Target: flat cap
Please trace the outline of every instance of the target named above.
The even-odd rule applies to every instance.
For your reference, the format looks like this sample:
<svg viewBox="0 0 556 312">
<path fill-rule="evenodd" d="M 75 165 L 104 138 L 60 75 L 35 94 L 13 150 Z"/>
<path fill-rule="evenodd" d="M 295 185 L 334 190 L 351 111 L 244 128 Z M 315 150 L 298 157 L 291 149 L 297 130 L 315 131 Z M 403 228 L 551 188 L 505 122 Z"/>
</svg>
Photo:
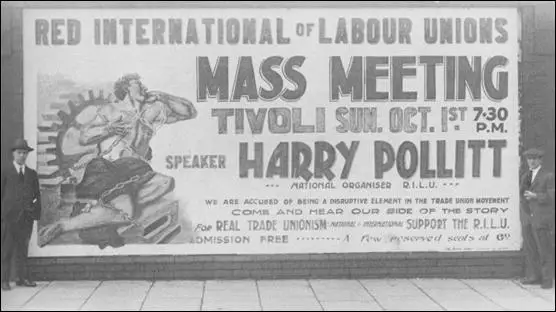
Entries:
<svg viewBox="0 0 556 312">
<path fill-rule="evenodd" d="M 529 158 L 539 158 L 544 156 L 544 152 L 541 150 L 536 148 L 532 148 L 527 150 L 522 154 L 526 157 Z"/>
</svg>

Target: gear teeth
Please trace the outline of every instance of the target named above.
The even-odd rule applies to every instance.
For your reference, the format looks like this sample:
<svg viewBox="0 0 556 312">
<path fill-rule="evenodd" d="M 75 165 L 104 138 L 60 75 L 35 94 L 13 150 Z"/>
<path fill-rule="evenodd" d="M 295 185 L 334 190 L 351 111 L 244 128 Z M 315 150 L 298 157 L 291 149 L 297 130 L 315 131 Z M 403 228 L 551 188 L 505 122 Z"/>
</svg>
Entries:
<svg viewBox="0 0 556 312">
<path fill-rule="evenodd" d="M 45 145 L 49 145 L 56 144 L 57 140 L 56 136 L 54 136 L 51 134 L 55 132 L 39 132 L 37 143 L 38 144 Z"/>
<path fill-rule="evenodd" d="M 60 120 L 59 116 L 51 112 L 45 112 L 47 113 L 42 113 L 41 116 L 42 121 L 47 122 L 51 122 L 60 121 Z"/>
<path fill-rule="evenodd" d="M 39 131 L 38 136 L 37 142 L 41 144 L 48 144 L 55 143 L 57 134 L 56 132 L 45 132 Z"/>
<path fill-rule="evenodd" d="M 40 154 L 50 154 L 55 155 L 56 149 L 56 144 L 43 144 L 39 146 L 37 146 L 37 152 Z"/>
<path fill-rule="evenodd" d="M 77 111 L 78 113 L 78 108 L 76 104 L 72 101 L 70 101 L 72 100 L 68 101 L 68 106 L 70 110 L 70 114 L 74 115 Z"/>
<path fill-rule="evenodd" d="M 56 167 L 41 167 L 38 172 L 39 178 L 42 179 L 54 178 L 55 177 L 60 176 L 60 173 Z"/>
<path fill-rule="evenodd" d="M 71 116 L 67 114 L 67 113 L 63 111 L 59 111 L 57 115 L 64 124 L 69 124 L 71 121 Z"/>
<path fill-rule="evenodd" d="M 62 182 L 65 179 L 60 176 L 54 178 L 42 179 L 41 182 L 41 186 L 49 187 L 50 186 L 55 186 Z"/>
<path fill-rule="evenodd" d="M 62 126 L 61 124 L 53 123 L 50 128 L 51 128 L 51 131 L 56 131 L 56 132 L 60 131 L 61 128 L 62 130 Z"/>
<path fill-rule="evenodd" d="M 53 166 L 57 168 L 52 172 L 41 172 L 41 182 L 46 184 L 60 182 L 62 178 L 67 172 L 69 166 L 79 159 L 78 155 L 65 155 L 60 145 L 66 132 L 73 124 L 76 116 L 89 106 L 94 105 L 102 105 L 107 103 L 108 99 L 104 97 L 104 93 L 101 89 L 96 97 L 94 90 L 89 90 L 85 93 L 79 93 L 65 94 L 63 98 L 67 100 L 67 104 L 55 103 L 56 107 L 51 106 L 51 108 L 58 111 L 55 116 L 60 119 L 61 123 L 43 124 L 37 128 L 42 132 L 56 132 L 55 136 L 43 137 L 44 153 L 42 157 L 47 157 L 47 159 L 41 159 L 42 166 Z M 49 144 L 54 144 L 53 148 L 48 147 Z M 49 157 L 55 157 L 53 160 Z"/>
<path fill-rule="evenodd" d="M 52 125 L 47 127 L 45 126 L 40 126 L 38 127 L 39 131 L 44 132 L 50 132 L 55 131 L 54 128 L 54 124 Z"/>
</svg>

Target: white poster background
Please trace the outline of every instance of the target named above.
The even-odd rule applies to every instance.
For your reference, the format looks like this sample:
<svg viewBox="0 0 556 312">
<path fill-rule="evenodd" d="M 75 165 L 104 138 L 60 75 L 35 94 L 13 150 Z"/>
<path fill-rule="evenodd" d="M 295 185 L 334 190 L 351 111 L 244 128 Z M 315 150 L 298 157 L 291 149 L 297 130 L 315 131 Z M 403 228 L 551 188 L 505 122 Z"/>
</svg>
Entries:
<svg viewBox="0 0 556 312">
<path fill-rule="evenodd" d="M 241 232 L 215 232 L 195 234 L 217 236 L 250 236 L 249 244 L 199 244 L 129 245 L 101 250 L 95 245 L 48 245 L 39 249 L 34 232 L 30 249 L 30 256 L 201 254 L 341 253 L 360 252 L 518 250 L 520 246 L 518 179 L 519 156 L 518 71 L 518 14 L 515 9 L 491 8 L 470 9 L 456 8 L 419 8 L 297 9 L 139 9 L 24 10 L 24 93 L 25 135 L 32 147 L 37 145 L 37 78 L 39 74 L 58 75 L 85 86 L 110 85 L 126 73 L 138 73 L 149 90 L 158 90 L 186 98 L 193 102 L 198 112 L 196 119 L 163 126 L 149 142 L 154 154 L 150 164 L 155 171 L 175 177 L 174 196 L 178 197 L 194 227 L 198 224 L 215 225 L 216 220 L 239 220 Z M 482 57 L 483 64 L 489 56 L 502 55 L 510 60 L 504 69 L 509 73 L 509 96 L 501 102 L 493 102 L 483 94 L 480 102 L 469 100 L 444 102 L 443 66 L 437 66 L 436 102 L 424 101 L 424 70 L 417 65 L 417 77 L 403 79 L 404 91 L 418 91 L 419 98 L 413 102 L 351 102 L 349 95 L 336 102 L 329 101 L 329 57 L 341 56 L 345 70 L 353 56 L 419 56 L 423 55 Z M 471 178 L 471 149 L 465 148 L 465 178 L 419 180 L 419 170 L 409 182 L 455 183 L 430 190 L 404 189 L 402 180 L 394 168 L 385 174 L 384 180 L 392 183 L 391 189 L 351 189 L 342 187 L 343 182 L 379 181 L 374 178 L 374 141 L 388 141 L 396 150 L 403 141 L 411 141 L 419 147 L 420 141 L 430 141 L 430 168 L 436 167 L 436 140 L 447 140 L 447 168 L 454 169 L 456 140 L 477 140 L 506 139 L 507 147 L 502 150 L 502 178 L 492 178 L 492 149 L 482 149 L 480 178 Z M 229 77 L 231 94 L 239 56 L 252 56 L 258 86 L 269 87 L 258 74 L 258 65 L 269 56 L 293 57 L 297 55 L 306 56 L 304 64 L 298 69 L 307 79 L 307 89 L 300 101 L 286 102 L 281 100 L 248 102 L 244 98 L 239 102 L 197 102 L 196 57 L 208 56 L 213 70 L 218 56 L 229 57 Z M 336 154 L 334 189 L 292 190 L 290 185 L 303 179 L 255 179 L 251 170 L 248 178 L 239 178 L 239 142 L 249 142 L 249 157 L 253 158 L 254 142 L 264 142 L 264 170 L 277 143 L 301 141 L 312 147 L 315 141 L 328 141 L 332 146 L 344 140 L 349 148 L 351 141 L 361 141 L 348 180 L 339 178 L 344 162 L 340 153 Z M 104 18 L 142 18 L 183 18 L 185 35 L 187 18 L 196 18 L 199 44 L 170 45 L 166 39 L 163 45 L 136 45 L 131 27 L 131 45 L 122 45 L 120 30 L 117 45 L 95 45 L 93 20 Z M 212 108 L 269 108 L 274 107 L 303 108 L 303 124 L 315 125 L 315 107 L 326 108 L 326 133 L 271 134 L 265 121 L 262 134 L 252 134 L 246 119 L 244 134 L 235 134 L 233 118 L 228 119 L 228 134 L 218 134 L 217 118 L 211 116 Z M 412 20 L 411 44 L 318 44 L 318 18 L 326 19 L 326 35 L 334 39 L 337 20 L 345 17 L 350 28 L 350 18 L 378 18 L 382 23 L 383 18 L 408 18 Z M 424 18 L 503 18 L 507 20 L 508 41 L 503 44 L 431 44 L 424 43 Z M 259 32 L 262 18 L 269 18 L 272 24 L 274 44 L 217 44 L 214 25 L 211 44 L 206 44 L 202 19 L 255 18 Z M 78 19 L 81 23 L 81 43 L 74 46 L 40 46 L 35 44 L 35 19 Z M 341 107 L 377 107 L 382 133 L 338 133 L 335 109 Z M 435 132 L 393 133 L 389 131 L 389 109 L 394 107 L 427 106 L 433 108 L 428 119 Z M 247 220 L 288 219 L 326 219 L 329 225 L 326 231 L 263 232 L 247 231 Z M 221 154 L 226 156 L 226 169 L 166 169 L 166 155 Z M 508 133 L 476 133 L 472 107 L 506 107 L 510 113 L 504 124 Z M 297 205 L 297 199 L 336 198 L 402 198 L 401 205 Z M 468 106 L 466 122 L 461 122 L 459 131 L 440 132 L 440 106 Z M 478 218 L 507 219 L 508 228 L 495 230 L 453 229 L 452 218 Z M 450 198 L 509 197 L 508 204 L 441 205 L 431 203 L 431 197 Z M 447 230 L 406 230 L 405 219 L 426 218 L 448 218 Z M 443 214 L 440 208 L 505 207 L 508 211 L 502 214 Z M 424 236 L 441 234 L 442 242 L 393 242 L 388 239 L 397 235 Z M 403 228 L 361 227 L 363 221 L 388 221 L 404 221 Z M 247 198 L 279 199 L 278 206 L 245 206 L 240 203 Z M 283 18 L 285 36 L 291 39 L 290 44 L 276 45 L 276 18 Z M 233 216 L 230 211 L 237 209 L 268 209 L 270 216 Z M 288 244 L 260 243 L 260 235 L 288 235 Z M 309 215 L 309 209 L 344 209 L 341 215 Z M 310 36 L 297 36 L 295 32 L 298 23 L 315 25 Z M 353 215 L 352 208 L 380 208 L 380 215 Z M 386 208 L 413 208 L 413 215 L 385 215 Z M 303 216 L 275 216 L 278 208 L 303 210 Z M 447 242 L 447 236 L 463 236 L 467 234 L 474 236 L 474 241 Z M 357 227 L 330 227 L 333 221 L 356 221 Z M 406 198 L 428 198 L 428 204 L 404 204 Z M 378 79 L 378 91 L 389 91 L 388 79 Z M 437 208 L 437 212 L 429 216 L 419 214 L 419 208 Z M 240 206 L 223 206 L 223 199 L 239 199 Z M 361 241 L 365 234 L 382 238 L 381 242 Z M 37 153 L 31 153 L 27 162 L 33 167 L 37 161 Z M 218 200 L 218 206 L 210 207 L 204 202 L 210 199 Z M 294 205 L 282 205 L 283 199 L 294 199 Z M 150 23 L 145 29 L 149 39 L 152 31 Z M 501 233 L 507 235 L 502 241 L 495 238 Z M 285 87 L 295 87 L 284 78 Z M 477 239 L 487 234 L 489 239 L 482 241 Z M 310 182 L 326 182 L 314 179 Z"/>
</svg>

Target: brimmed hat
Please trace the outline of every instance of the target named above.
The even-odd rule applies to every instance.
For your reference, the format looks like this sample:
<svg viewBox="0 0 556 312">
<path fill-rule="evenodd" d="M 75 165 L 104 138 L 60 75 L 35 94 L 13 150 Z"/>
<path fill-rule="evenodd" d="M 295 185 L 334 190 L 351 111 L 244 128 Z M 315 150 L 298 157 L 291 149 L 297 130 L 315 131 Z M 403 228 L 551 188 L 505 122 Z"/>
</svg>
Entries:
<svg viewBox="0 0 556 312">
<path fill-rule="evenodd" d="M 34 150 L 33 148 L 29 147 L 27 141 L 23 139 L 16 139 L 12 147 L 12 151 L 16 150 L 21 149 L 25 150 L 29 152 Z"/>
<path fill-rule="evenodd" d="M 527 158 L 541 158 L 544 156 L 544 152 L 542 150 L 535 148 L 531 148 L 524 152 L 523 155 Z"/>
</svg>

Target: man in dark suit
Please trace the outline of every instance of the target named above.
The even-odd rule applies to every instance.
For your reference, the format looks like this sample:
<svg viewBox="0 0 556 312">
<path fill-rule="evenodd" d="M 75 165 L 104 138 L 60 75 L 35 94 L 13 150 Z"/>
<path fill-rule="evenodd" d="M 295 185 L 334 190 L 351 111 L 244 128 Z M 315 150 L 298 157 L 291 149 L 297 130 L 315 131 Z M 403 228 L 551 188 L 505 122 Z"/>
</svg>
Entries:
<svg viewBox="0 0 556 312">
<path fill-rule="evenodd" d="M 526 254 L 526 278 L 521 282 L 524 284 L 541 284 L 542 289 L 549 289 L 553 287 L 552 268 L 552 232 L 554 228 L 554 198 L 555 192 L 554 175 L 542 166 L 543 151 L 534 148 L 526 151 L 524 155 L 527 160 L 529 171 L 523 175 L 520 182 L 521 202 L 521 215 L 524 244 L 524 250 Z"/>
<path fill-rule="evenodd" d="M 1 185 L 1 215 L 2 279 L 1 290 L 10 290 L 10 272 L 12 256 L 16 255 L 17 272 L 18 278 L 16 285 L 21 286 L 34 287 L 37 285 L 29 277 L 27 270 L 27 257 L 29 240 L 31 235 L 34 220 L 39 220 L 41 213 L 41 204 L 39 184 L 36 171 L 26 166 L 25 162 L 29 152 L 34 150 L 22 139 L 17 139 L 12 148 L 14 163 L 2 170 Z"/>
</svg>

